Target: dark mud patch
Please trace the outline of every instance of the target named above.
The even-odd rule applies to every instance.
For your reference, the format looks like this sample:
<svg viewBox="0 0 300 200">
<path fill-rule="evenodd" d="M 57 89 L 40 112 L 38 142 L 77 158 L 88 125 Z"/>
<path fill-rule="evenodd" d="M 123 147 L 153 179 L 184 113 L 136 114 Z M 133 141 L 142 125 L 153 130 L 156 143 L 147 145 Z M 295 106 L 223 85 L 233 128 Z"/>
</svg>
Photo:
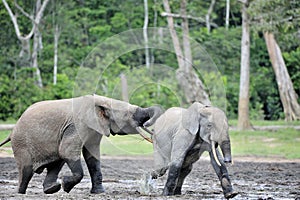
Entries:
<svg viewBox="0 0 300 200">
<path fill-rule="evenodd" d="M 103 158 L 101 163 L 104 180 L 105 193 L 95 195 L 89 193 L 91 185 L 88 172 L 83 160 L 85 175 L 82 181 L 68 194 L 62 191 L 55 194 L 49 195 L 43 194 L 42 184 L 46 173 L 39 174 L 35 174 L 29 185 L 26 195 L 21 195 L 16 193 L 18 181 L 17 167 L 14 158 L 10 158 L 0 157 L 0 199 L 224 199 L 219 181 L 208 160 L 202 159 L 195 164 L 192 172 L 187 178 L 183 187 L 183 195 L 171 197 L 164 197 L 160 196 L 166 179 L 166 175 L 157 181 L 157 190 L 150 195 L 143 195 L 139 192 L 140 188 L 139 180 L 144 173 L 153 170 L 153 161 L 148 158 Z M 240 193 L 235 199 L 300 199 L 300 162 L 264 162 L 236 161 L 234 165 L 228 167 L 234 189 Z M 60 175 L 61 176 L 71 173 L 65 165 Z"/>
</svg>

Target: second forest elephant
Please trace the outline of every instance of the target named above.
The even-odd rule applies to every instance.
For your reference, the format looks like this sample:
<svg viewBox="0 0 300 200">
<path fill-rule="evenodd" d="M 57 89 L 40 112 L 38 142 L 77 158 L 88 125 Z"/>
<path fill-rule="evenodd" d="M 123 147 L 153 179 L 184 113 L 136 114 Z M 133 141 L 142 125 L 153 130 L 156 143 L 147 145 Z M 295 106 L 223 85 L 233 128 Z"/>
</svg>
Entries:
<svg viewBox="0 0 300 200">
<path fill-rule="evenodd" d="M 187 175 L 191 172 L 193 163 L 196 162 L 204 151 L 208 151 L 211 159 L 211 163 L 221 183 L 221 185 L 225 198 L 232 198 L 238 194 L 238 193 L 233 190 L 225 164 L 231 162 L 231 153 L 230 140 L 228 132 L 228 124 L 226 116 L 224 112 L 216 107 L 208 106 L 195 102 L 187 109 L 175 107 L 169 109 L 156 120 L 154 127 L 153 139 L 154 151 L 155 171 L 152 172 L 152 178 L 156 178 L 165 174 L 167 170 L 169 170 L 166 184 L 163 191 L 163 195 L 177 195 L 181 194 L 183 182 Z M 224 157 L 222 157 L 217 148 L 220 145 Z"/>
<path fill-rule="evenodd" d="M 34 104 L 25 111 L 17 122 L 12 132 L 7 139 L 0 144 L 0 146 L 11 141 L 13 152 L 18 166 L 19 178 L 18 193 L 25 193 L 29 182 L 34 173 L 40 173 L 46 168 L 47 174 L 43 184 L 43 191 L 48 194 L 58 192 L 62 187 L 65 192 L 70 192 L 75 185 L 80 182 L 83 177 L 83 170 L 80 158 L 82 152 L 90 174 L 92 184 L 91 193 L 100 193 L 105 191 L 102 185 L 102 175 L 100 167 L 100 142 L 103 135 L 109 136 L 111 134 L 138 134 L 136 128 L 140 126 L 151 126 L 162 113 L 161 107 L 154 106 L 147 108 L 143 108 L 121 101 L 97 95 L 89 95 L 70 99 L 42 101 Z M 71 170 L 73 176 L 66 176 L 62 178 L 62 184 L 57 181 L 58 175 L 65 162 Z"/>
</svg>

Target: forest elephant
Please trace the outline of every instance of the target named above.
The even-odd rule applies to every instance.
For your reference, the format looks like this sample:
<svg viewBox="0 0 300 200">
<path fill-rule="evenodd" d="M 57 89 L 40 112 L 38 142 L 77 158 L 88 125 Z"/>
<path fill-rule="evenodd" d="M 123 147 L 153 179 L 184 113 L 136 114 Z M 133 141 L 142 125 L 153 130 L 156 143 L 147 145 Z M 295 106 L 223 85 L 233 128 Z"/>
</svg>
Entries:
<svg viewBox="0 0 300 200">
<path fill-rule="evenodd" d="M 208 151 L 212 165 L 221 183 L 221 184 L 225 198 L 232 198 L 238 194 L 238 193 L 233 190 L 226 167 L 224 163 L 231 163 L 231 149 L 230 140 L 228 132 L 228 124 L 226 116 L 224 112 L 216 107 L 208 106 L 195 102 L 187 109 L 175 107 L 169 109 L 157 119 L 154 125 L 154 132 L 152 137 L 153 141 L 155 169 L 151 174 L 152 178 L 154 179 L 165 174 L 167 170 L 169 170 L 167 180 L 163 190 L 163 195 L 177 195 L 181 194 L 182 185 L 187 175 L 191 172 L 193 163 L 197 161 L 204 151 Z M 223 159 L 218 149 L 219 145 L 223 154 Z"/>
<path fill-rule="evenodd" d="M 82 152 L 90 174 L 92 184 L 91 193 L 100 193 L 105 191 L 102 185 L 102 175 L 100 165 L 100 142 L 103 135 L 108 136 L 118 134 L 122 135 L 127 134 L 138 134 L 137 128 L 141 126 L 151 126 L 162 113 L 161 107 L 155 106 L 144 108 L 121 101 L 93 94 L 69 99 L 44 101 L 33 104 L 24 112 L 17 122 L 12 132 L 5 141 L 0 144 L 0 146 L 10 141 L 18 168 L 19 176 L 18 193 L 26 193 L 27 186 L 34 173 L 41 173 L 46 167 L 47 173 L 43 185 L 43 189 L 45 193 L 50 194 L 59 191 L 62 187 L 65 192 L 70 192 L 73 187 L 80 182 L 83 177 L 83 170 L 80 158 Z M 70 169 L 73 175 L 63 177 L 60 184 L 58 180 L 58 175 L 65 162 Z"/>
</svg>

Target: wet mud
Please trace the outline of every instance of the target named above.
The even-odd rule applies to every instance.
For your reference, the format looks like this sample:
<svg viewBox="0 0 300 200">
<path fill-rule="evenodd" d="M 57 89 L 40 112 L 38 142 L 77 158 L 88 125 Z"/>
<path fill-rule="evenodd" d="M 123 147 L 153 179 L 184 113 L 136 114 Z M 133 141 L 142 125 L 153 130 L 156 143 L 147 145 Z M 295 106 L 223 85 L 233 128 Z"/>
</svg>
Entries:
<svg viewBox="0 0 300 200">
<path fill-rule="evenodd" d="M 82 159 L 82 163 L 84 167 L 85 175 L 83 179 L 69 194 L 61 190 L 55 194 L 47 195 L 43 193 L 42 185 L 45 175 L 45 171 L 41 174 L 35 174 L 29 184 L 26 195 L 17 194 L 18 175 L 17 168 L 14 158 L 10 157 L 0 157 L 0 199 L 99 199 L 224 199 L 221 187 L 216 175 L 212 167 L 207 159 L 201 159 L 195 164 L 191 173 L 186 179 L 182 191 L 183 194 L 179 196 L 165 197 L 161 196 L 165 181 L 167 176 L 162 177 L 156 181 L 155 188 L 149 195 L 142 194 L 141 181 L 142 175 L 153 170 L 153 160 L 148 157 L 144 158 L 138 157 L 105 157 L 101 159 L 102 171 L 104 178 L 104 185 L 106 192 L 101 194 L 90 194 L 91 185 L 87 167 Z M 233 187 L 240 194 L 233 199 L 300 199 L 300 162 L 276 162 L 276 159 L 272 162 L 266 162 L 262 161 L 258 162 L 254 160 L 235 161 L 235 165 L 227 166 Z M 59 176 L 61 177 L 70 174 L 68 167 L 64 166 Z"/>
</svg>

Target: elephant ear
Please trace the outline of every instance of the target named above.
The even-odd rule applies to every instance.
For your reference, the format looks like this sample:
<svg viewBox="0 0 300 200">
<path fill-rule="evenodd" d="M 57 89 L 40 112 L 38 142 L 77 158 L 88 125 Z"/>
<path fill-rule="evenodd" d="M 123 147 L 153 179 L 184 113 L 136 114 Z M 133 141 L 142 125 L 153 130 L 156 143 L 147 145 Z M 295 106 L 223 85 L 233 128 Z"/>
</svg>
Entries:
<svg viewBox="0 0 300 200">
<path fill-rule="evenodd" d="M 99 106 L 98 102 L 94 101 L 93 95 L 89 97 L 83 99 L 82 105 L 79 114 L 78 112 L 78 117 L 80 121 L 84 123 L 85 125 L 101 134 L 108 136 L 110 135 L 110 123 L 109 116 L 110 108 L 104 104 Z"/>
<path fill-rule="evenodd" d="M 182 122 L 183 128 L 184 128 L 189 131 L 192 135 L 196 135 L 199 129 L 201 114 L 200 114 L 202 109 L 206 107 L 206 106 L 200 103 L 196 102 L 195 102 L 182 114 Z"/>
</svg>

